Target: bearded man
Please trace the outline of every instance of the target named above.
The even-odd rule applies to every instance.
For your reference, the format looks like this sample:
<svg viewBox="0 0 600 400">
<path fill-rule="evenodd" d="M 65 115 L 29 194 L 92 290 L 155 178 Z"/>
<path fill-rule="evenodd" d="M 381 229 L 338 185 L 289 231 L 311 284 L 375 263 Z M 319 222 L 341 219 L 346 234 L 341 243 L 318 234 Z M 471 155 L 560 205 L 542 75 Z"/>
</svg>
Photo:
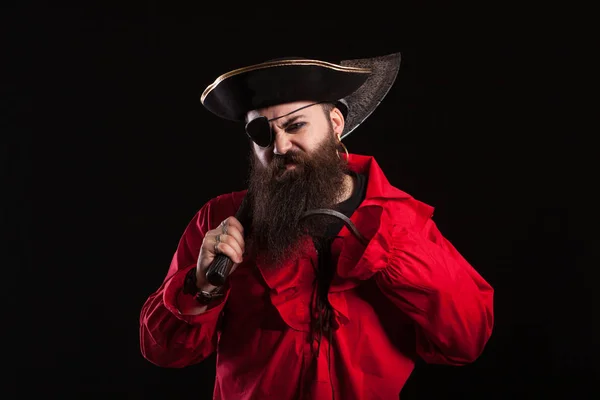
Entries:
<svg viewBox="0 0 600 400">
<path fill-rule="evenodd" d="M 348 153 L 341 141 L 372 114 L 394 83 L 400 64 L 400 53 L 378 57 L 332 62 L 290 57 L 234 69 L 218 77 L 202 94 L 201 104 L 218 117 L 243 123 L 250 145 L 248 189 L 215 197 L 201 207 L 184 231 L 162 285 L 145 301 L 140 314 L 140 339 L 142 356 L 158 366 L 180 368 L 201 362 L 214 352 L 218 355 L 213 399 L 397 399 L 418 358 L 430 363 L 464 365 L 475 361 L 482 353 L 493 329 L 493 289 L 441 233 L 432 218 L 433 208 L 390 184 L 373 156 Z"/>
</svg>

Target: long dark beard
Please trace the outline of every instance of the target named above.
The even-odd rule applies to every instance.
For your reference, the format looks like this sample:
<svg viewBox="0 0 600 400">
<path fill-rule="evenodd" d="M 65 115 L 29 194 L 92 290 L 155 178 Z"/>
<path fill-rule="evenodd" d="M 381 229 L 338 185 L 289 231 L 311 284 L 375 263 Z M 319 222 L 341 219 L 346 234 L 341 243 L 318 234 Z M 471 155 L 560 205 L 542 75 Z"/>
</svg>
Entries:
<svg viewBox="0 0 600 400">
<path fill-rule="evenodd" d="M 271 163 L 266 167 L 260 164 L 252 152 L 251 157 L 251 168 L 249 180 L 249 190 L 252 209 L 252 226 L 247 245 L 266 265 L 276 267 L 290 258 L 296 257 L 300 249 L 301 239 L 306 235 L 317 237 L 323 235 L 328 224 L 332 222 L 331 217 L 315 216 L 300 220 L 305 211 L 318 208 L 333 208 L 338 201 L 343 188 L 347 165 L 345 158 L 338 156 L 337 145 L 332 131 L 326 141 L 311 155 L 298 151 L 289 152 L 284 155 L 275 155 Z M 287 163 L 295 163 L 295 168 L 286 170 Z"/>
</svg>

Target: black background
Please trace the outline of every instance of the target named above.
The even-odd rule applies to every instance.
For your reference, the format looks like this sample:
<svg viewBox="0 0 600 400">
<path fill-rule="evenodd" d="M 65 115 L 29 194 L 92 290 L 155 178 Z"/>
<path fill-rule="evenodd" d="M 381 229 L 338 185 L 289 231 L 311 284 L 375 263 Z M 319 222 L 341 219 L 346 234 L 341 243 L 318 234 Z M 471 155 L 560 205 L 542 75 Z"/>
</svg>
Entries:
<svg viewBox="0 0 600 400">
<path fill-rule="evenodd" d="M 12 256 L 6 270 L 15 293 L 4 303 L 17 316 L 3 326 L 16 338 L 5 343 L 7 353 L 15 356 L 18 375 L 9 387 L 20 397 L 31 393 L 51 398 L 82 397 L 210 399 L 215 359 L 181 370 L 161 369 L 144 360 L 139 350 L 138 319 L 143 301 L 161 284 L 183 228 L 202 204 L 215 195 L 245 188 L 247 145 L 240 126 L 217 118 L 202 108 L 198 96 L 217 76 L 229 70 L 273 58 L 293 55 L 334 61 L 403 52 L 403 63 L 396 84 L 374 114 L 344 141 L 350 152 L 373 155 L 394 185 L 436 208 L 436 221 L 444 234 L 495 288 L 495 330 L 484 353 L 472 366 L 453 367 L 418 364 L 403 393 L 403 399 L 508 399 L 521 394 L 579 399 L 592 398 L 598 331 L 594 307 L 597 238 L 593 234 L 594 149 L 584 136 L 591 131 L 582 124 L 587 82 L 583 76 L 585 55 L 580 38 L 587 28 L 566 10 L 490 4 L 457 8 L 359 5 L 290 3 L 262 7 L 221 2 L 208 6 L 157 2 L 85 3 L 70 5 L 25 2 L 5 9 L 3 27 L 9 50 L 5 59 L 4 112 L 7 116 L 2 135 L 10 146 L 5 158 L 10 203 L 4 218 L 12 228 L 7 248 Z"/>
</svg>

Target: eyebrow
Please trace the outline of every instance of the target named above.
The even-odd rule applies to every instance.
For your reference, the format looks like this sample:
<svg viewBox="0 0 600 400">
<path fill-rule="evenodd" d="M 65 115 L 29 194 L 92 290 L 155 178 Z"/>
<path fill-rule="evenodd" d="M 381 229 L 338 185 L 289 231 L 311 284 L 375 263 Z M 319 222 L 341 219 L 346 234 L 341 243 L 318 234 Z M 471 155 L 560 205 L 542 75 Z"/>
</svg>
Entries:
<svg viewBox="0 0 600 400">
<path fill-rule="evenodd" d="M 296 114 L 283 122 L 279 125 L 281 129 L 286 129 L 286 128 L 297 120 L 305 117 L 305 115 L 303 114 Z"/>
</svg>

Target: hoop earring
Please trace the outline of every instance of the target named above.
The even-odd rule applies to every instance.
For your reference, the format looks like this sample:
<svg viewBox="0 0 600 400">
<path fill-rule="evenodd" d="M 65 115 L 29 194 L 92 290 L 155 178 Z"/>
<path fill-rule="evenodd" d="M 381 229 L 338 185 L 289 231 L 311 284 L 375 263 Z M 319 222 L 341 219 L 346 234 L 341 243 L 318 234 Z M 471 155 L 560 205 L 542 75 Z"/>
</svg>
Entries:
<svg viewBox="0 0 600 400">
<path fill-rule="evenodd" d="M 346 156 L 346 161 L 349 161 L 349 153 L 346 147 L 342 142 L 340 137 L 338 135 L 338 144 L 344 149 Z M 339 151 L 338 154 L 338 159 L 339 157 Z"/>
</svg>

